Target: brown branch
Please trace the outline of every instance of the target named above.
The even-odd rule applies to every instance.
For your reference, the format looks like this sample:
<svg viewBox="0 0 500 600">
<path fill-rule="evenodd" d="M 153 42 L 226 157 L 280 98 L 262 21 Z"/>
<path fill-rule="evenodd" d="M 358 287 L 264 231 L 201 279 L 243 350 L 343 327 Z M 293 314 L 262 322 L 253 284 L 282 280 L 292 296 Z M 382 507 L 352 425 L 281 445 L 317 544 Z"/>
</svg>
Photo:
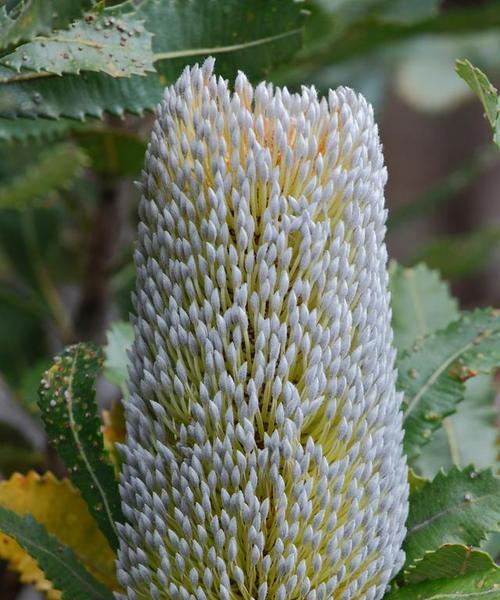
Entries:
<svg viewBox="0 0 500 600">
<path fill-rule="evenodd" d="M 93 340 L 102 343 L 104 335 L 110 302 L 109 275 L 116 251 L 120 228 L 119 194 L 116 181 L 112 179 L 106 180 L 103 175 L 98 181 L 98 201 L 88 249 L 88 254 L 80 302 L 75 319 L 75 326 L 76 334 L 79 340 Z"/>
</svg>

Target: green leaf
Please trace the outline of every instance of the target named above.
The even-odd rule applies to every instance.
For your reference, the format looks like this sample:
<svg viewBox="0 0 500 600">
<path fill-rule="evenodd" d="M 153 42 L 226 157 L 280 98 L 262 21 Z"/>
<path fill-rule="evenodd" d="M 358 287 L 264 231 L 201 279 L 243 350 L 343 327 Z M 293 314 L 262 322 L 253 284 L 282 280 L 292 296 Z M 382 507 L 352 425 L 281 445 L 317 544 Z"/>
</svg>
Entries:
<svg viewBox="0 0 500 600">
<path fill-rule="evenodd" d="M 485 110 L 485 115 L 488 120 L 493 131 L 493 139 L 496 145 L 500 148 L 500 98 L 495 87 L 491 83 L 488 78 L 481 70 L 474 66 L 467 60 L 456 60 L 456 72 L 468 85 L 473 92 L 478 96 Z"/>
<path fill-rule="evenodd" d="M 451 297 L 447 284 L 442 281 L 438 273 L 429 269 L 423 263 L 411 268 L 405 268 L 394 262 L 390 265 L 390 287 L 392 303 L 392 322 L 396 348 L 400 351 L 409 349 L 418 339 L 446 326 L 458 317 L 458 308 L 456 300 Z"/>
<path fill-rule="evenodd" d="M 24 143 L 28 141 L 40 139 L 47 140 L 53 140 L 62 137 L 69 132 L 75 130 L 83 129 L 92 124 L 80 123 L 72 119 L 61 119 L 57 120 L 24 118 L 12 119 L 0 118 L 0 142 L 10 142 L 14 141 Z"/>
<path fill-rule="evenodd" d="M 25 0 L 18 3 L 13 10 L 8 11 L 5 6 L 0 6 L 0 30 L 2 34 L 0 38 L 0 48 L 6 48 L 17 43 L 22 40 L 27 40 L 41 33 L 48 33 L 57 28 L 62 28 L 66 26 L 74 19 L 80 16 L 92 4 L 91 0 Z"/>
<path fill-rule="evenodd" d="M 44 309 L 32 296 L 24 290 L 19 291 L 14 286 L 0 281 L 0 362 L 2 366 L 2 375 L 11 383 L 16 384 L 24 371 L 32 363 L 36 361 L 45 350 L 45 339 L 44 322 L 40 315 L 46 316 Z"/>
<path fill-rule="evenodd" d="M 12 119 L 18 117 L 59 119 L 61 117 L 83 120 L 87 117 L 103 118 L 105 112 L 121 117 L 127 112 L 132 114 L 141 115 L 147 110 L 152 111 L 161 98 L 162 90 L 158 76 L 154 74 L 144 77 L 134 75 L 128 78 L 120 78 L 116 79 L 102 73 L 84 72 L 79 75 L 69 74 L 62 76 L 49 76 L 38 80 L 9 83 L 0 86 L 0 117 Z M 10 70 L 0 66 L 0 78 L 10 76 Z"/>
<path fill-rule="evenodd" d="M 415 458 L 420 452 L 420 448 L 429 441 L 434 430 L 441 426 L 443 418 L 451 414 L 456 410 L 456 406 L 463 398 L 465 392 L 464 381 L 480 372 L 487 372 L 500 364 L 500 318 L 493 310 L 479 310 L 472 313 L 467 313 L 444 329 L 423 339 L 410 351 L 397 359 L 399 389 L 404 392 L 403 413 L 405 432 L 404 448 L 409 458 Z"/>
<path fill-rule="evenodd" d="M 456 60 L 456 72 L 467 84 L 474 93 L 478 96 L 482 103 L 485 110 L 485 115 L 493 129 L 495 125 L 498 117 L 498 100 L 497 89 L 491 83 L 486 75 L 478 68 L 474 66 L 467 60 Z"/>
<path fill-rule="evenodd" d="M 428 484 L 430 480 L 425 478 L 418 474 L 410 467 L 408 470 L 408 480 L 410 491 L 410 496 L 420 491 Z"/>
<path fill-rule="evenodd" d="M 0 506 L 0 531 L 14 539 L 31 557 L 35 559 L 45 575 L 62 594 L 63 600 L 113 600 L 113 593 L 91 575 L 79 561 L 71 548 L 63 544 L 55 537 L 49 534 L 44 526 L 37 522 L 31 515 L 21 516 L 11 510 Z"/>
<path fill-rule="evenodd" d="M 294 63 L 293 83 L 299 84 L 309 78 L 311 73 L 323 67 L 328 68 L 357 57 L 368 57 L 390 46 L 427 34 L 435 36 L 442 35 L 460 35 L 485 31 L 495 32 L 500 24 L 500 14 L 496 1 L 479 6 L 458 7 L 440 11 L 437 15 L 411 22 L 398 22 L 371 15 L 357 8 L 363 3 L 342 0 L 352 11 L 362 13 L 345 26 L 339 21 L 336 9 L 339 1 L 323 0 L 322 4 L 331 7 L 330 15 L 323 12 L 317 15 L 313 4 L 313 17 L 311 21 L 319 31 L 306 32 L 308 43 Z M 421 2 L 405 2 L 410 6 Z"/>
<path fill-rule="evenodd" d="M 94 171 L 106 176 L 119 177 L 125 176 L 132 177 L 138 176 L 144 163 L 144 157 L 146 150 L 146 143 L 136 135 L 130 132 L 106 128 L 104 129 L 85 130 L 74 133 L 74 138 L 90 158 L 92 162 L 92 167 Z"/>
<path fill-rule="evenodd" d="M 426 553 L 420 560 L 416 561 L 404 575 L 406 583 L 418 583 L 422 581 L 455 577 L 488 571 L 495 567 L 493 560 L 487 553 L 461 544 L 446 544 L 433 551 Z"/>
<path fill-rule="evenodd" d="M 57 357 L 55 363 L 45 374 L 40 387 L 40 404 L 41 415 L 52 444 L 66 465 L 71 479 L 80 490 L 98 524 L 113 548 L 117 547 L 118 541 L 115 523 L 123 521 L 117 484 L 112 467 L 104 458 L 105 454 L 100 421 L 98 417 L 94 390 L 95 380 L 103 362 L 102 354 L 93 345 L 81 343 L 70 347 Z"/>
<path fill-rule="evenodd" d="M 419 492 L 413 495 L 407 523 L 408 532 L 404 545 L 406 556 L 406 569 L 424 557 L 428 551 L 432 551 L 444 544 L 461 544 L 477 546 L 485 539 L 488 533 L 498 531 L 500 523 L 500 480 L 495 477 L 490 469 L 479 472 L 470 466 L 463 470 L 453 467 L 448 474 L 441 472 Z"/>
<path fill-rule="evenodd" d="M 51 147 L 46 151 L 40 154 L 35 161 L 27 167 L 25 171 L 0 186 L 0 209 L 11 208 L 23 208 L 27 205 L 52 197 L 59 191 L 68 187 L 76 178 L 80 176 L 83 170 L 89 163 L 87 156 L 75 144 L 61 143 Z"/>
<path fill-rule="evenodd" d="M 118 321 L 113 323 L 107 333 L 107 343 L 104 350 L 105 354 L 104 374 L 109 381 L 120 387 L 124 397 L 128 397 L 128 358 L 127 353 L 132 344 L 134 335 L 132 327 L 130 323 L 123 321 Z"/>
<path fill-rule="evenodd" d="M 131 2 L 106 9 L 105 14 L 117 18 L 131 12 L 139 19 L 144 19 L 146 30 L 154 34 L 153 45 L 158 73 L 146 76 L 114 79 L 102 73 L 86 72 L 79 76 L 68 74 L 61 77 L 53 77 L 9 83 L 0 87 L 0 117 L 44 117 L 53 118 L 66 117 L 80 119 L 90 116 L 101 118 L 105 112 L 120 116 L 126 112 L 137 114 L 153 109 L 161 99 L 163 87 L 176 79 L 185 65 L 202 60 L 211 53 L 218 58 L 217 71 L 221 75 L 234 77 L 239 69 L 247 70 L 249 77 L 262 78 L 275 65 L 290 58 L 301 45 L 301 29 L 304 17 L 300 4 L 291 0 L 254 0 L 250 3 L 237 0 L 228 0 L 224 3 L 204 0 L 192 0 L 180 3 L 176 0 L 143 0 L 137 7 Z M 12 71 L 0 67 L 0 78 L 10 76 Z"/>
<path fill-rule="evenodd" d="M 239 0 L 226 0 L 223 5 L 213 1 L 193 0 L 186 2 L 155 0 L 142 0 L 137 9 L 137 16 L 145 20 L 146 28 L 154 34 L 153 45 L 158 72 L 163 76 L 162 83 L 173 82 L 185 65 L 201 61 L 208 56 L 215 56 L 217 60 L 217 72 L 225 77 L 234 78 L 239 70 L 243 70 L 250 79 L 260 79 L 268 75 L 274 66 L 290 58 L 301 46 L 304 14 L 299 3 L 288 0 L 254 0 L 250 3 Z M 130 1 L 124 5 L 130 7 L 134 4 Z"/>
<path fill-rule="evenodd" d="M 464 576 L 450 579 L 438 579 L 405 586 L 401 589 L 389 593 L 384 596 L 384 600 L 498 600 L 500 593 L 500 570 L 494 565 L 489 571 L 481 571 Z"/>
<path fill-rule="evenodd" d="M 482 375 L 467 381 L 464 399 L 458 406 L 456 414 L 445 419 L 441 430 L 435 432 L 433 439 L 425 447 L 416 461 L 415 466 L 421 474 L 427 477 L 434 477 L 440 468 L 449 469 L 454 465 L 459 466 L 473 464 L 478 468 L 485 468 L 497 462 L 498 458 L 497 438 L 498 432 L 496 425 L 495 395 L 490 376 Z"/>
<path fill-rule="evenodd" d="M 37 37 L 30 42 L 17 47 L 14 51 L 1 59 L 0 63 L 12 70 L 11 74 L 0 82 L 32 80 L 52 74 L 74 73 L 78 74 L 81 70 L 102 72 L 114 77 L 127 77 L 133 74 L 142 76 L 148 71 L 154 71 L 151 43 L 152 34 L 145 30 L 142 21 L 135 18 L 133 14 L 124 14 L 119 20 L 89 13 L 81 20 L 74 22 L 68 30 L 56 31 L 45 37 Z"/>
</svg>

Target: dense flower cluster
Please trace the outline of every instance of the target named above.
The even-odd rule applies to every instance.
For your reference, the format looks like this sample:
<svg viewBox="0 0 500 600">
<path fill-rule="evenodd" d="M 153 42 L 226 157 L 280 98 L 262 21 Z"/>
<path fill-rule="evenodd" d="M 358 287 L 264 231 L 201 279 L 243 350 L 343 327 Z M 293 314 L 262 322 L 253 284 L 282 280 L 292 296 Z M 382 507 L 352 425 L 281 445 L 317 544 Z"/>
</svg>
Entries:
<svg viewBox="0 0 500 600">
<path fill-rule="evenodd" d="M 262 83 L 254 89 L 241 73 L 232 94 L 226 81 L 213 75 L 210 59 L 203 66 L 186 69 L 175 85 L 166 89 L 148 147 L 143 178 L 138 247 L 135 256 L 137 275 L 135 341 L 131 354 L 130 395 L 126 408 L 128 433 L 120 488 L 127 523 L 120 526 L 119 578 L 128 600 L 378 600 L 401 565 L 407 506 L 406 463 L 402 453 L 401 399 L 396 390 L 386 266 L 384 188 L 386 173 L 371 106 L 351 90 L 340 88 L 321 100 L 310 87 L 297 94 Z"/>
</svg>

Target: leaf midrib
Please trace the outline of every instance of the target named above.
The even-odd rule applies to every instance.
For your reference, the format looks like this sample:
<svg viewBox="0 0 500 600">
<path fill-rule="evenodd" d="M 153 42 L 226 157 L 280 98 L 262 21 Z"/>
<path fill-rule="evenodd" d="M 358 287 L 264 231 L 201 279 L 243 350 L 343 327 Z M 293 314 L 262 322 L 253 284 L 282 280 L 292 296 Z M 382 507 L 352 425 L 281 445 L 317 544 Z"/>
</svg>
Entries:
<svg viewBox="0 0 500 600">
<path fill-rule="evenodd" d="M 40 545 L 26 534 L 17 532 L 7 533 L 22 545 L 24 540 L 24 547 L 28 550 L 27 546 L 34 547 L 37 551 L 50 557 L 60 564 L 64 566 L 66 570 L 72 574 L 81 584 L 93 593 L 96 592 L 95 586 L 91 585 L 91 583 L 85 579 L 81 577 L 80 573 L 76 570 L 61 556 L 53 552 L 46 547 Z M 99 597 L 105 599 L 98 589 Z"/>
<path fill-rule="evenodd" d="M 264 45 L 294 35 L 301 34 L 303 28 L 297 28 L 292 30 L 271 36 L 260 38 L 247 42 L 232 45 L 190 49 L 174 51 L 164 52 L 154 54 L 154 61 L 164 60 L 178 58 L 201 55 L 208 54 L 218 54 L 241 50 L 261 45 Z"/>
<path fill-rule="evenodd" d="M 416 532 L 421 530 L 424 527 L 429 525 L 444 516 L 448 514 L 457 511 L 457 513 L 464 504 L 463 497 L 459 503 L 453 505 L 433 515 L 427 519 L 422 522 L 418 523 L 408 530 L 407 537 Z M 490 494 L 492 493 L 480 496 L 476 496 L 472 498 L 468 501 L 467 506 L 471 506 L 472 504 L 480 502 L 489 498 L 497 498 L 497 494 Z"/>
<path fill-rule="evenodd" d="M 479 336 L 475 336 L 473 340 L 462 346 L 449 357 L 436 369 L 433 372 L 427 380 L 421 387 L 415 396 L 412 398 L 403 412 L 403 420 L 406 420 L 408 416 L 414 409 L 422 397 L 448 367 L 464 353 L 472 347 Z"/>
<path fill-rule="evenodd" d="M 86 454 L 85 449 L 79 437 L 76 427 L 76 423 L 73 411 L 73 399 L 72 388 L 78 354 L 78 349 L 77 349 L 74 356 L 71 367 L 67 390 L 64 394 L 71 426 L 70 430 L 86 467 L 102 499 L 109 522 L 114 533 L 118 538 L 118 533 L 112 516 L 112 512 L 108 502 L 106 494 L 94 472 Z"/>
<path fill-rule="evenodd" d="M 496 594 L 498 592 L 498 588 L 497 584 L 493 584 L 493 586 L 491 589 L 483 591 L 463 592 L 458 592 L 444 593 L 446 594 L 439 593 L 436 595 L 428 596 L 426 600 L 439 600 L 456 599 L 460 600 L 464 598 L 472 598 L 480 596 L 487 596 L 494 593 Z"/>
</svg>

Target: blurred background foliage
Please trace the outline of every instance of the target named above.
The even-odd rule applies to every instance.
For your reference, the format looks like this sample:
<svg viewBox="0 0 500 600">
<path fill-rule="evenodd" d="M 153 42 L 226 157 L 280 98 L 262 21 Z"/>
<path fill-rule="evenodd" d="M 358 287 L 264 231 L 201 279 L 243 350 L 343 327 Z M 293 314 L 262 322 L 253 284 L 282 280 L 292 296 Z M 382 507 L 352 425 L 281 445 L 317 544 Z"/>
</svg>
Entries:
<svg viewBox="0 0 500 600">
<path fill-rule="evenodd" d="M 264 78 L 292 89 L 311 83 L 322 93 L 333 87 L 346 84 L 363 93 L 375 107 L 389 172 L 387 202 L 389 210 L 388 239 L 390 256 L 408 267 L 422 261 L 448 279 L 461 308 L 500 304 L 500 203 L 500 153 L 491 140 L 490 125 L 497 125 L 497 96 L 491 91 L 491 115 L 465 82 L 455 71 L 455 60 L 466 58 L 488 74 L 493 86 L 500 78 L 500 0 L 308 0 L 299 4 L 290 0 L 129 0 L 123 4 L 80 0 L 7 0 L 0 4 L 0 471 L 3 476 L 33 468 L 61 473 L 61 467 L 47 448 L 36 408 L 37 386 L 53 355 L 71 342 L 89 340 L 108 345 L 106 369 L 98 388 L 101 405 L 108 408 L 124 394 L 131 291 L 134 284 L 132 257 L 138 197 L 134 182 L 138 179 L 153 117 L 151 111 L 161 97 L 161 89 L 176 78 L 183 66 L 214 53 L 218 72 L 232 79 L 240 67 L 255 81 Z M 478 443 L 472 438 L 460 449 L 464 465 L 471 457 L 487 465 L 495 460 L 495 390 L 489 378 L 478 378 L 468 386 L 464 411 L 456 418 L 454 434 L 465 440 L 471 423 L 488 423 L 488 433 Z M 432 476 L 438 467 L 457 463 L 457 452 L 445 427 L 419 459 L 422 474 Z M 21 588 L 13 575 L 3 574 L 2 598 L 12 598 Z M 82 52 L 81 38 L 99 45 L 105 40 L 107 54 Z M 107 412 L 111 437 L 118 434 Z"/>
</svg>

